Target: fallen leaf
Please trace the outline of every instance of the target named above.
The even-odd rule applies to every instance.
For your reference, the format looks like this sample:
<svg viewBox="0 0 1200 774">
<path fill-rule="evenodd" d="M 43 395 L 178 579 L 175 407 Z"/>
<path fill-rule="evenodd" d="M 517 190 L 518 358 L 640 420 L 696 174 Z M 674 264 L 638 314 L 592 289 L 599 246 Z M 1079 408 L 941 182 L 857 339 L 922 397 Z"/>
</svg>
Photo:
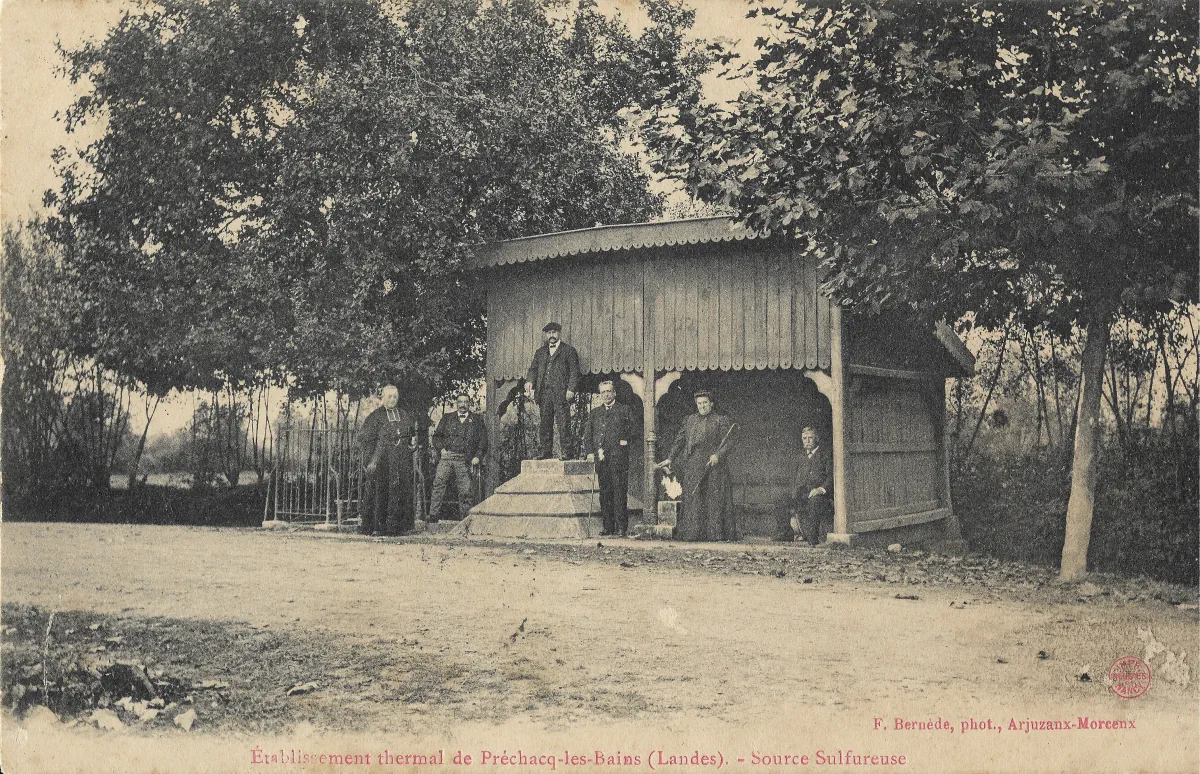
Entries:
<svg viewBox="0 0 1200 774">
<path fill-rule="evenodd" d="M 184 730 L 185 732 L 190 731 L 197 718 L 197 714 L 194 709 L 190 709 L 176 716 L 173 719 L 174 724 Z"/>
<path fill-rule="evenodd" d="M 53 726 L 59 724 L 59 719 L 55 713 L 48 708 L 42 705 L 36 705 L 28 710 L 24 717 L 24 723 L 27 727 L 42 726 Z"/>
<path fill-rule="evenodd" d="M 103 730 L 118 730 L 124 728 L 124 725 L 117 715 L 110 710 L 104 709 L 97 709 L 92 712 L 88 719 L 88 723 L 93 723 L 99 728 Z"/>
<path fill-rule="evenodd" d="M 300 695 L 310 693 L 320 688 L 319 683 L 313 682 L 307 682 L 305 683 L 297 684 L 290 688 L 286 693 L 287 696 Z"/>
</svg>

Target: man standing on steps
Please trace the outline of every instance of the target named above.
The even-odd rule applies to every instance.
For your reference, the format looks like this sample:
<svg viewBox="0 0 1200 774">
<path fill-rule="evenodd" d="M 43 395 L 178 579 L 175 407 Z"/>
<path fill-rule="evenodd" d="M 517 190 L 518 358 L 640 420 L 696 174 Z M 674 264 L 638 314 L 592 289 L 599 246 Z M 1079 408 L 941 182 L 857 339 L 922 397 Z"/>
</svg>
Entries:
<svg viewBox="0 0 1200 774">
<path fill-rule="evenodd" d="M 558 430 L 562 459 L 570 458 L 573 448 L 570 433 L 569 401 L 574 400 L 580 376 L 578 351 L 561 339 L 562 326 L 555 322 L 549 322 L 543 329 L 544 343 L 535 353 L 526 377 L 526 388 L 539 409 L 540 459 L 547 459 L 553 456 L 553 440 L 555 426 Z"/>
<path fill-rule="evenodd" d="M 600 506 L 603 523 L 601 536 L 618 534 L 625 537 L 628 532 L 628 511 L 627 507 L 629 451 L 641 434 L 641 427 L 629 406 L 616 403 L 615 383 L 611 381 L 602 381 L 600 385 L 601 406 L 590 411 L 584 428 L 583 447 L 589 461 L 595 462 L 599 488 Z"/>
<path fill-rule="evenodd" d="M 450 479 L 454 477 L 460 509 L 460 518 L 464 518 L 472 506 L 472 478 L 478 474 L 481 461 L 488 451 L 487 431 L 481 418 L 470 411 L 470 397 L 461 393 L 456 400 L 456 411 L 445 415 L 441 418 L 432 438 L 434 447 L 439 455 L 432 491 L 432 497 L 429 519 L 430 523 L 438 521 Z"/>
</svg>

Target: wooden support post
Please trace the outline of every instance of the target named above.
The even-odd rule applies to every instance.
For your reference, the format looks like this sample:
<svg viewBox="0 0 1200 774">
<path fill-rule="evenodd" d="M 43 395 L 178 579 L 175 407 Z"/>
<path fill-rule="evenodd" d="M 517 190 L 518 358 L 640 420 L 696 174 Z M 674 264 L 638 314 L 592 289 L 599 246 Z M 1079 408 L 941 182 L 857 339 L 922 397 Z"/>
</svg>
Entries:
<svg viewBox="0 0 1200 774">
<path fill-rule="evenodd" d="M 486 386 L 485 431 L 488 435 L 489 449 L 485 478 L 481 485 L 480 500 L 481 502 L 492 494 L 499 482 L 500 437 L 499 432 L 499 406 L 503 398 L 500 392 L 500 382 L 486 377 L 485 382 Z"/>
<path fill-rule="evenodd" d="M 486 413 L 485 426 L 488 433 L 489 451 L 486 469 L 486 482 L 482 484 L 481 501 L 489 497 L 500 483 L 500 450 L 501 446 L 500 427 L 500 407 L 510 391 L 519 384 L 519 380 L 510 380 L 506 381 L 487 378 Z"/>
<path fill-rule="evenodd" d="M 643 523 L 657 523 L 657 491 L 654 465 L 656 461 L 656 389 L 655 366 L 656 358 L 655 345 L 656 335 L 653 293 L 647 293 L 652 270 L 651 259 L 642 261 L 642 315 L 642 353 L 643 359 L 642 370 L 643 382 L 642 389 L 643 411 Z"/>
<path fill-rule="evenodd" d="M 950 461 L 951 436 L 950 425 L 946 415 L 947 383 L 943 378 L 940 387 L 935 387 L 935 395 L 940 401 L 938 413 L 939 425 L 941 429 L 940 438 L 940 454 L 943 472 L 944 499 L 942 504 L 949 514 L 945 521 L 944 536 L 947 540 L 962 542 L 961 526 L 953 509 L 951 490 Z"/>
<path fill-rule="evenodd" d="M 832 394 L 831 398 L 833 466 L 834 470 L 834 533 L 827 536 L 830 542 L 850 542 L 850 536 L 848 524 L 847 479 L 849 467 L 846 438 L 846 419 L 845 415 L 847 391 L 843 336 L 843 317 L 841 308 L 836 304 L 831 304 L 830 323 L 830 339 Z"/>
</svg>

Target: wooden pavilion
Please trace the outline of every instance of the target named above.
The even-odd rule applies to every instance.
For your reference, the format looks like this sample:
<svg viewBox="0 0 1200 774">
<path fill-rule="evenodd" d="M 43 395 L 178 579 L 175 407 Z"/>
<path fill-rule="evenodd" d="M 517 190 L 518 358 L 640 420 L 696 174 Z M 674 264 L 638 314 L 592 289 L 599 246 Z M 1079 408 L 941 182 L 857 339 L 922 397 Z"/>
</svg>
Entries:
<svg viewBox="0 0 1200 774">
<path fill-rule="evenodd" d="M 832 446 L 835 475 L 833 540 L 849 541 L 854 535 L 898 539 L 916 530 L 958 532 L 950 497 L 944 413 L 946 379 L 973 373 L 973 357 L 945 325 L 931 332 L 841 307 L 819 292 L 817 261 L 789 242 L 757 236 L 724 217 L 603 227 L 529 237 L 483 246 L 474 257 L 486 285 L 488 420 L 495 439 L 501 408 L 522 382 L 546 321 L 561 322 L 564 338 L 579 350 L 586 388 L 593 390 L 603 376 L 623 379 L 643 406 L 644 448 L 631 473 L 631 493 L 652 507 L 657 489 L 653 467 L 643 462 L 664 456 L 683 417 L 692 411 L 691 390 L 703 386 L 714 391 L 718 409 L 739 424 L 738 452 L 729 459 L 742 534 L 770 534 L 772 509 L 786 495 L 803 425 L 815 424 Z M 492 477 L 485 495 L 499 483 Z"/>
</svg>

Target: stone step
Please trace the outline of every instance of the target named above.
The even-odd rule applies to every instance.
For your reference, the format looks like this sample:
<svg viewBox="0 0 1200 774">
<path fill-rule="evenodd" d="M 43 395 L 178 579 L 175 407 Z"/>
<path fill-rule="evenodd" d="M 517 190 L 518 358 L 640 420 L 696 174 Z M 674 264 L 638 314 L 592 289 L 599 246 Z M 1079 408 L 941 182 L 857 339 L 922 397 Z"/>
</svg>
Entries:
<svg viewBox="0 0 1200 774">
<path fill-rule="evenodd" d="M 594 463 L 583 460 L 550 460 L 523 460 L 520 474 L 497 488 L 493 495 L 471 509 L 469 534 L 537 538 L 591 537 L 599 533 L 600 525 L 599 491 Z M 643 506 L 635 498 L 629 497 L 627 503 L 629 510 L 638 510 Z"/>
<path fill-rule="evenodd" d="M 599 513 L 599 503 L 598 494 L 526 493 L 517 495 L 498 493 L 471 509 L 471 515 L 484 514 L 489 515 L 567 517 L 594 515 Z"/>
<path fill-rule="evenodd" d="M 555 475 L 542 472 L 532 473 L 523 473 L 499 486 L 495 491 L 499 493 L 511 494 L 539 493 L 584 493 L 598 491 L 598 480 L 590 475 Z"/>
<path fill-rule="evenodd" d="M 565 475 L 572 476 L 579 475 L 592 476 L 596 473 L 594 463 L 583 460 L 570 460 L 547 459 L 543 460 L 522 460 L 521 475 L 530 474 L 545 474 L 561 476 Z"/>
</svg>

